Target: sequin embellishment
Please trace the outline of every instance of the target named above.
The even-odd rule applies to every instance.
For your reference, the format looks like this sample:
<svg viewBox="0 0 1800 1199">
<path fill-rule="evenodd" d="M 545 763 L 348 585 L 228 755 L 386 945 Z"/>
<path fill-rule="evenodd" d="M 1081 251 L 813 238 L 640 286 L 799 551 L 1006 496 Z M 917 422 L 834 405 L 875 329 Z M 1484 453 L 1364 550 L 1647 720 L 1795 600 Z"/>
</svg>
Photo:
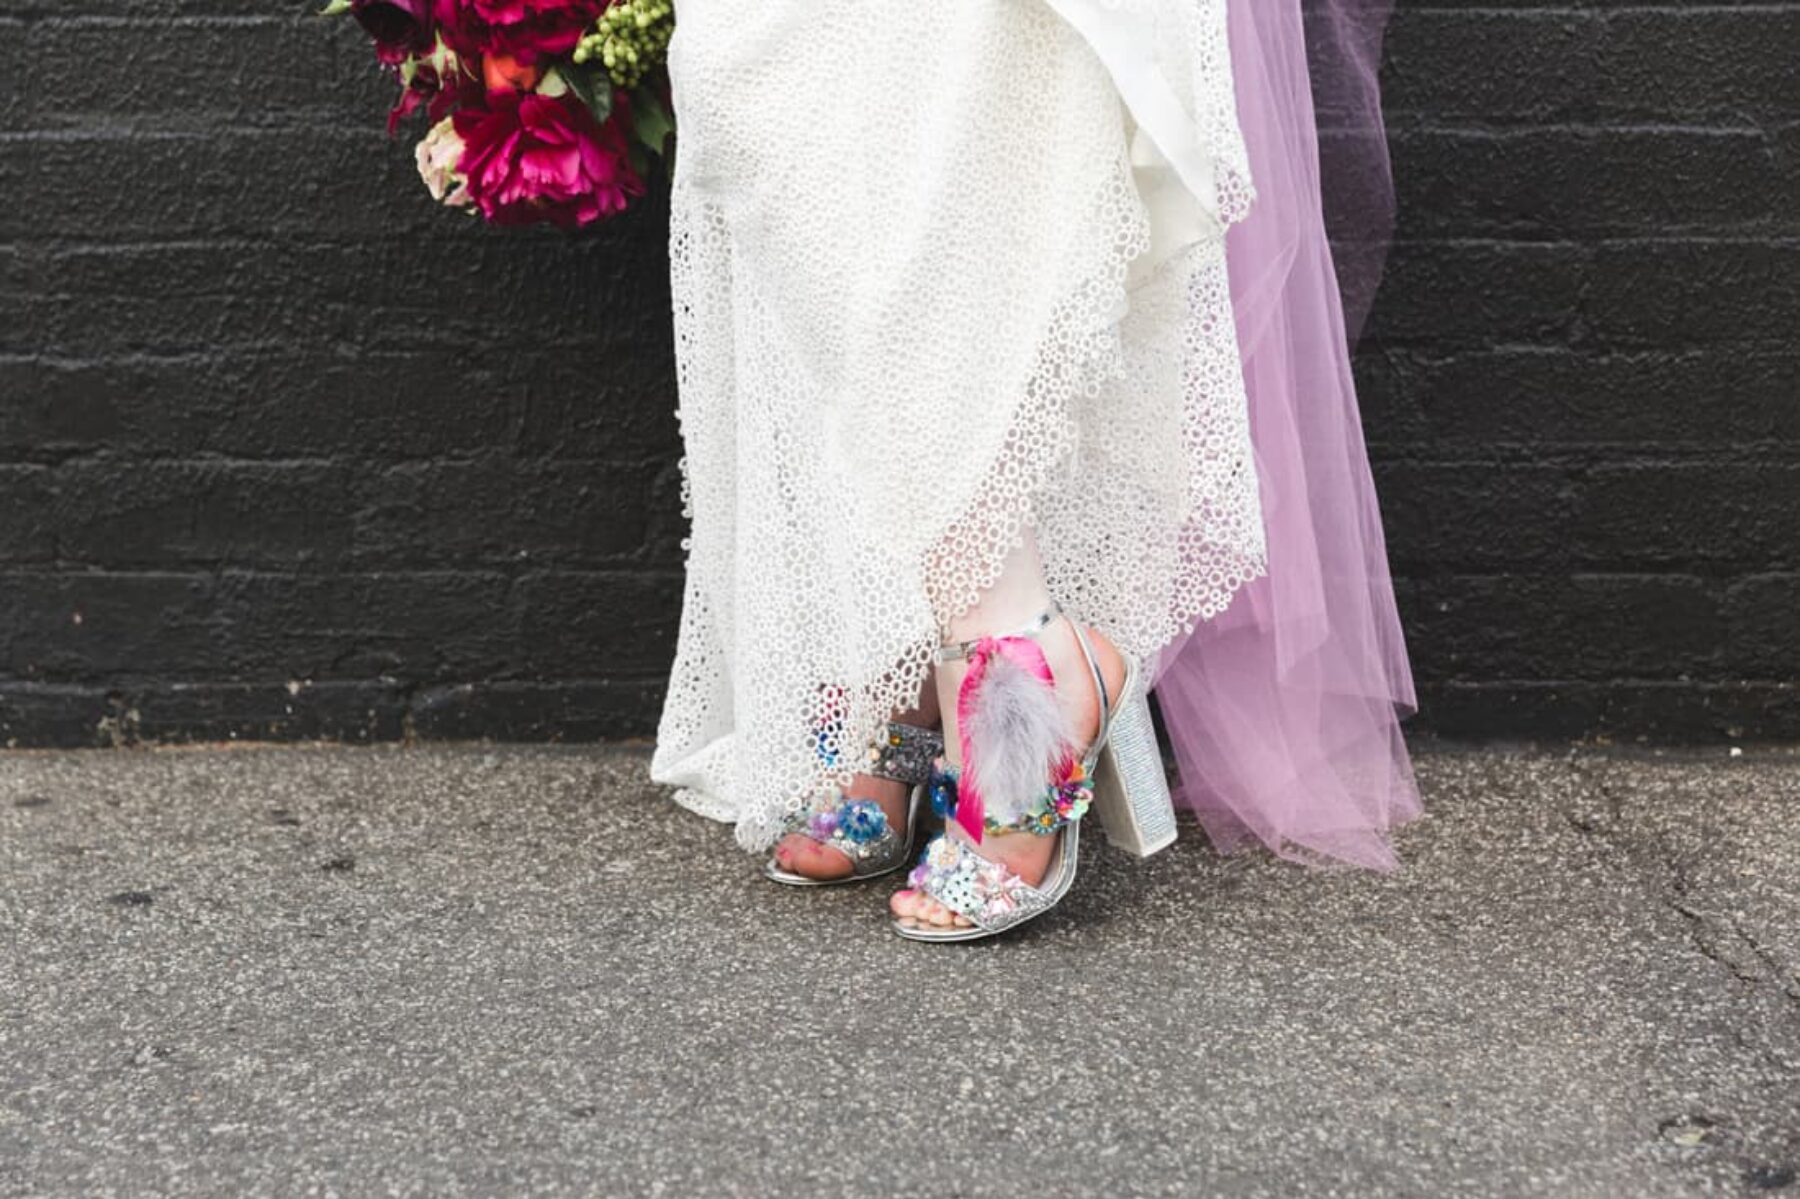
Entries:
<svg viewBox="0 0 1800 1199">
<path fill-rule="evenodd" d="M 1080 760 L 1074 760 L 1062 780 L 1047 785 L 1015 820 L 999 821 L 991 813 L 984 816 L 985 831 L 989 833 L 1029 832 L 1038 835 L 1051 835 L 1069 822 L 1083 817 L 1091 804 L 1093 793 L 1093 780 Z M 947 820 L 954 813 L 958 800 L 959 769 L 940 758 L 934 765 L 929 785 L 929 793 L 934 813 Z"/>
<path fill-rule="evenodd" d="M 964 843 L 942 834 L 932 840 L 909 875 L 909 885 L 982 927 L 1010 924 L 1051 904 L 1045 895 L 1001 864 L 985 858 Z"/>
</svg>

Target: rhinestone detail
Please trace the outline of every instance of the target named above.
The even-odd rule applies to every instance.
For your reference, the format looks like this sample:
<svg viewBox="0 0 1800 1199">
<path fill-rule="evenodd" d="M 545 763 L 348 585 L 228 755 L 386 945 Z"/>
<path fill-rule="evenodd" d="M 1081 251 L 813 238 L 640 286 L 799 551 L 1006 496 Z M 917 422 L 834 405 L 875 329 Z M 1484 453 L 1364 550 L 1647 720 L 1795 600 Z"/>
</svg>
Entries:
<svg viewBox="0 0 1800 1199">
<path fill-rule="evenodd" d="M 998 929 L 1019 922 L 1048 908 L 1052 902 L 1040 891 L 1001 864 L 985 858 L 967 844 L 940 833 L 928 845 L 908 877 L 909 885 L 984 929 Z"/>
</svg>

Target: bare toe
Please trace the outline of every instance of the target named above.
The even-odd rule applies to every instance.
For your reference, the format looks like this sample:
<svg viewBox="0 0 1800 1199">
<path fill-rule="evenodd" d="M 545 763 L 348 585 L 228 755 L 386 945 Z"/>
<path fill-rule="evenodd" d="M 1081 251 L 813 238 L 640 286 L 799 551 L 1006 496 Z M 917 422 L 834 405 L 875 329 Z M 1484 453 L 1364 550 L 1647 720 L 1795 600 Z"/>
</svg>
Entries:
<svg viewBox="0 0 1800 1199">
<path fill-rule="evenodd" d="M 925 922 L 937 927 L 950 927 L 954 925 L 955 915 L 950 909 L 935 901 L 927 901 L 921 916 Z"/>
<path fill-rule="evenodd" d="M 852 865 L 844 854 L 810 839 L 802 837 L 790 859 L 792 863 L 791 869 L 810 878 L 824 880 L 843 878 L 852 873 Z"/>
</svg>

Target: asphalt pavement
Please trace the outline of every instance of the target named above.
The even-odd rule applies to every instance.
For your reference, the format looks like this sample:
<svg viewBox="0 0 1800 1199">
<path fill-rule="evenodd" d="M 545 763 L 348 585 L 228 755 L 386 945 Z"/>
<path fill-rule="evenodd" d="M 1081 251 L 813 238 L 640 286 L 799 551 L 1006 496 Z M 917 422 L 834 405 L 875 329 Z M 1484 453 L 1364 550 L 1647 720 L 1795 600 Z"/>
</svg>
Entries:
<svg viewBox="0 0 1800 1199">
<path fill-rule="evenodd" d="M 1175 848 L 1144 863 L 1101 849 L 1058 911 L 1010 937 L 971 946 L 912 945 L 887 932 L 884 883 L 796 892 L 765 883 L 725 829 L 677 808 L 647 780 L 642 747 L 309 747 L 0 753 L 0 1193 L 26 1195 L 636 1194 L 1589 1196 L 1800 1195 L 1800 752 L 1423 748 L 1417 764 L 1430 815 L 1402 835 L 1400 873 L 1312 872 L 1256 854 L 1221 859 L 1191 825 Z"/>
</svg>

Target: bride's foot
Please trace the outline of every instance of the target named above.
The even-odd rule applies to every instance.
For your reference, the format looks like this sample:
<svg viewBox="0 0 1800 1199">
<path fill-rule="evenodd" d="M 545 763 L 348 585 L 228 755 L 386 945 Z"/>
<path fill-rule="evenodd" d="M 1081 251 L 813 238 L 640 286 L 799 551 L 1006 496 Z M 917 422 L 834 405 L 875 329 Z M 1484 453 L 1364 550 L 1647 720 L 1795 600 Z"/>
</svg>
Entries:
<svg viewBox="0 0 1800 1199">
<path fill-rule="evenodd" d="M 773 859 L 781 869 L 814 880 L 824 882 L 847 879 L 852 876 L 855 866 L 848 854 L 826 841 L 806 833 L 792 832 L 783 837 L 773 850 Z M 879 806 L 888 826 L 903 844 L 910 835 L 908 820 L 912 785 L 896 780 L 861 774 L 854 776 L 848 794 L 856 798 L 871 800 Z"/>
<path fill-rule="evenodd" d="M 1040 884 L 1048 869 L 1055 846 L 1055 839 L 1019 832 L 999 834 L 989 832 L 978 847 L 981 856 L 1003 866 L 1032 886 Z M 890 899 L 890 910 L 895 917 L 911 926 L 967 928 L 973 925 L 969 919 L 932 899 L 921 890 L 910 887 L 894 892 Z M 942 835 L 972 846 L 974 841 L 951 821 Z"/>
<path fill-rule="evenodd" d="M 1051 672 L 1055 694 L 1068 722 L 1071 742 L 1078 750 L 1091 744 L 1100 734 L 1101 705 L 1073 623 L 1064 618 L 1043 630 L 1038 639 Z M 986 831 L 979 845 L 980 856 L 1005 868 L 1034 888 L 1043 881 L 1053 858 L 1058 838 L 1028 833 Z M 973 922 L 926 895 L 924 891 L 909 886 L 890 897 L 890 910 L 903 924 L 928 927 L 969 928 Z M 1127 673 L 1123 656 L 1114 644 L 1096 630 L 1087 630 L 1109 695 L 1119 695 Z M 973 846 L 973 838 L 953 819 L 949 819 L 943 836 Z M 958 747 L 952 719 L 946 718 L 946 749 Z M 944 703 L 946 714 L 955 710 L 956 704 Z M 960 669 L 950 681 L 960 683 Z"/>
<path fill-rule="evenodd" d="M 872 877 L 905 867 L 910 851 L 915 791 L 929 780 L 932 764 L 942 752 L 941 735 L 928 725 L 899 720 L 888 723 L 876 744 L 867 750 L 867 770 L 852 777 L 848 791 L 833 789 L 817 798 L 811 808 L 795 815 L 766 863 L 764 873 L 771 880 L 788 885 L 825 884 Z M 935 703 L 908 715 L 911 721 L 936 720 Z"/>
</svg>

